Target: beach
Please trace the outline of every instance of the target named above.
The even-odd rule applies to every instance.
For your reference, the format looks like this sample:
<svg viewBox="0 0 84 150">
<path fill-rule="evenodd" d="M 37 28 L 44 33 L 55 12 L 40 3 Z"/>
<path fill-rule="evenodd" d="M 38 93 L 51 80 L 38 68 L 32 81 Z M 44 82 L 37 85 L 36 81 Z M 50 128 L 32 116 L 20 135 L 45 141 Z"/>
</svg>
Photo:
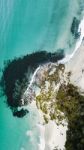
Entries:
<svg viewBox="0 0 84 150">
<path fill-rule="evenodd" d="M 71 82 L 77 86 L 78 86 L 80 90 L 84 91 L 84 41 L 83 41 L 80 47 L 76 52 L 72 59 L 67 63 L 66 63 L 65 67 L 66 65 L 66 72 L 69 71 L 71 71 L 71 75 L 72 73 L 71 78 Z"/>
<path fill-rule="evenodd" d="M 76 52 L 75 54 L 70 61 L 65 64 L 65 71 L 66 73 L 70 71 L 71 71 L 71 79 L 70 79 L 72 84 L 76 85 L 79 89 L 80 92 L 84 92 L 84 43 L 83 41 L 80 47 Z M 44 132 L 45 130 L 44 136 L 45 134 L 45 149 L 43 150 L 51 150 L 56 146 L 57 146 L 63 150 L 66 140 L 66 131 L 68 130 L 67 126 L 64 126 L 64 127 L 60 125 L 61 126 L 57 126 L 55 122 L 54 121 L 50 121 L 47 125 L 46 124 L 44 128 L 45 128 Z M 60 134 L 61 133 L 63 134 Z"/>
<path fill-rule="evenodd" d="M 57 65 L 57 60 L 60 60 L 58 63 L 63 63 L 65 66 L 65 72 L 72 71 L 71 79 L 70 79 L 73 84 L 78 86 L 82 92 L 84 89 L 84 78 L 83 76 L 84 68 L 83 64 L 84 60 L 84 51 L 83 53 L 84 45 L 82 42 L 84 34 L 84 20 L 82 16 L 84 8 L 84 0 L 51 0 L 44 0 L 30 1 L 26 0 L 24 1 L 20 0 L 16 1 L 12 0 L 1 0 L 0 3 L 0 56 L 1 54 L 0 63 L 0 76 L 1 76 L 4 81 L 0 86 L 0 91 L 1 95 L 0 100 L 0 149 L 3 150 L 52 150 L 56 148 L 63 150 L 66 140 L 67 122 L 64 121 L 66 125 L 64 126 L 56 124 L 55 120 L 51 121 L 51 120 L 46 124 L 45 124 L 42 111 L 37 108 L 34 95 L 32 88 L 35 89 L 34 84 L 36 78 L 39 82 L 38 87 L 41 82 L 43 73 L 41 69 L 46 68 L 47 70 L 46 63 L 52 64 L 50 63 Z M 8 90 L 4 93 L 2 90 L 3 87 Z M 58 59 L 58 54 L 55 53 L 62 52 Z M 75 37 L 78 36 L 81 31 L 81 37 Z M 9 64 L 7 69 L 6 67 L 7 63 Z M 23 111 L 23 115 L 19 114 Z M 41 73 L 37 74 L 38 70 Z M 76 22 L 73 21 L 75 17 Z M 37 87 L 37 93 L 39 92 Z M 77 28 L 79 24 L 79 29 Z M 29 101 L 29 103 L 25 103 Z"/>
<path fill-rule="evenodd" d="M 84 19 L 83 19 L 80 24 L 79 29 L 80 30 L 82 31 L 81 34 L 80 38 L 76 44 L 75 49 L 71 55 L 69 55 L 62 60 L 58 62 L 63 63 L 65 64 L 65 75 L 67 72 L 71 72 L 70 82 L 74 85 L 77 86 L 80 92 L 80 93 L 84 93 L 84 43 L 83 39 L 84 35 L 84 26 L 83 28 L 84 23 Z M 64 127 L 61 125 L 57 126 L 57 125 L 54 121 L 50 121 L 48 124 L 41 126 L 41 128 L 40 132 L 42 132 L 42 137 L 45 138 L 41 141 L 43 141 L 40 146 L 42 147 L 43 146 L 43 148 L 39 149 L 42 150 L 51 150 L 57 147 L 59 149 L 63 150 L 64 148 L 64 147 L 66 140 L 66 131 L 68 130 L 67 125 L 67 121 L 66 124 Z M 44 146 L 42 145 L 44 144 Z"/>
</svg>

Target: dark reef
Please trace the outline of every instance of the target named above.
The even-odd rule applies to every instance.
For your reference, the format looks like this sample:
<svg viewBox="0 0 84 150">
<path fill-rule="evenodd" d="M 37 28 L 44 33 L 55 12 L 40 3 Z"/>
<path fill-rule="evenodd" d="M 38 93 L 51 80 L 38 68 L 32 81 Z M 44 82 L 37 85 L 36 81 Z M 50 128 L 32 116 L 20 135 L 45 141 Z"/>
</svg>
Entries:
<svg viewBox="0 0 84 150">
<path fill-rule="evenodd" d="M 63 50 L 59 50 L 58 52 L 53 53 L 49 53 L 45 51 L 36 52 L 19 58 L 15 58 L 14 60 L 10 60 L 6 62 L 3 72 L 3 75 L 1 80 L 1 84 L 0 84 L 4 91 L 4 92 L 7 97 L 7 103 L 9 107 L 10 107 L 12 111 L 14 116 L 20 117 L 25 115 L 27 112 L 28 114 L 27 110 L 24 110 L 18 111 L 18 107 L 20 107 L 22 106 L 21 97 L 27 87 L 28 84 L 30 79 L 30 74 L 33 74 L 36 68 L 41 64 L 43 64 L 49 62 L 56 62 L 64 57 L 64 52 Z M 26 105 L 26 104 L 27 103 L 23 104 Z"/>
<path fill-rule="evenodd" d="M 80 32 L 78 32 L 78 29 L 80 21 L 75 17 L 74 16 L 71 28 L 71 32 L 75 39 L 79 38 L 80 34 Z"/>
<path fill-rule="evenodd" d="M 29 111 L 25 109 L 21 108 L 23 109 L 16 111 L 18 110 L 14 111 L 13 115 L 19 118 L 20 118 L 24 117 L 28 112 L 29 114 Z"/>
</svg>

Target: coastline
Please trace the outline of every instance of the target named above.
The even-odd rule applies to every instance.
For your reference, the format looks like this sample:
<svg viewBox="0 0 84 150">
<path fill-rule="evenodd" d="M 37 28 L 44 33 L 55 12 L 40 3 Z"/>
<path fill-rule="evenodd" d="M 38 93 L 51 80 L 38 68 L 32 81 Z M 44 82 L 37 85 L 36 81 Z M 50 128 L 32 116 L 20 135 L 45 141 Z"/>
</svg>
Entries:
<svg viewBox="0 0 84 150">
<path fill-rule="evenodd" d="M 57 125 L 55 121 L 50 120 L 47 125 L 46 123 L 45 125 L 44 121 L 43 114 L 41 110 L 38 110 L 39 116 L 39 123 L 37 123 L 37 126 L 39 130 L 40 135 L 39 137 L 40 141 L 38 145 L 38 149 L 41 150 L 52 150 L 57 147 L 57 148 L 62 149 L 64 149 L 64 147 L 66 140 L 67 123 L 67 122 L 64 121 L 63 123 L 66 125 L 62 126 L 64 125 Z M 34 102 L 34 104 L 36 108 L 36 104 Z"/>
<path fill-rule="evenodd" d="M 70 60 L 72 61 L 67 62 L 65 66 L 66 70 L 66 72 L 69 71 L 71 71 L 71 75 L 72 73 L 71 78 L 71 82 L 80 88 L 81 91 L 84 91 L 84 75 L 83 77 L 84 73 L 84 41 L 83 41 L 80 47 L 76 52 L 72 59 Z"/>
<path fill-rule="evenodd" d="M 70 80 L 74 85 L 78 86 L 81 92 L 84 92 L 84 64 L 83 66 L 84 60 L 84 40 L 83 42 L 84 34 L 84 16 L 80 23 L 79 28 L 79 33 L 81 30 L 81 35 L 79 39 L 76 44 L 75 48 L 72 54 L 67 56 L 63 59 L 60 61 L 58 61 L 58 63 L 62 63 L 65 64 L 65 73 L 71 71 L 71 76 Z M 45 142 L 40 143 L 40 149 L 38 150 L 51 150 L 54 148 L 55 148 L 56 145 L 60 145 L 60 148 L 63 150 L 66 140 L 66 136 L 67 126 L 65 126 L 61 128 L 60 125 L 58 128 L 56 125 L 54 121 L 51 121 L 47 124 L 42 126 L 42 130 L 40 130 L 40 131 L 44 138 L 43 141 Z M 63 132 L 63 134 L 60 134 L 60 128 Z M 44 149 L 41 147 L 43 146 L 44 148 Z M 60 143 L 61 140 L 61 145 Z M 59 128 L 59 132 L 58 130 Z M 56 134 L 57 132 L 57 136 Z M 44 146 L 43 145 L 44 144 Z"/>
<path fill-rule="evenodd" d="M 39 136 L 40 141 L 38 145 L 38 149 L 41 150 L 51 150 L 55 148 L 57 146 L 63 150 L 65 142 L 66 142 L 66 136 L 67 126 L 64 126 L 64 127 L 60 125 L 58 127 L 55 122 L 56 121 L 52 121 L 50 120 L 48 124 L 44 125 L 43 126 L 42 118 L 43 120 L 42 115 L 38 115 L 40 119 L 41 122 L 38 124 L 37 122 L 37 127 L 39 128 L 40 138 Z M 59 63 L 63 63 L 65 64 L 66 72 L 70 70 L 72 71 L 71 83 L 72 81 L 75 85 L 77 82 L 77 85 L 81 87 L 82 84 L 80 83 L 84 83 L 84 80 L 82 76 L 83 76 L 83 67 L 82 65 L 84 61 L 83 52 L 84 45 L 82 43 L 82 46 L 81 43 L 83 38 L 84 32 L 83 23 L 84 25 L 84 17 L 80 24 L 79 29 L 80 32 L 81 30 L 81 35 L 77 42 L 75 49 L 71 55 L 67 56 L 63 59 L 57 62 Z M 33 83 L 34 77 L 39 69 L 39 65 L 38 67 L 34 73 L 26 92 L 28 93 L 29 89 L 32 85 Z M 31 133 L 32 132 L 27 132 L 27 136 L 32 136 Z M 36 104 L 34 104 L 34 109 L 36 106 Z M 83 85 L 82 90 L 84 87 Z M 38 108 L 37 110 L 39 111 Z M 81 47 L 79 46 L 81 45 Z M 46 66 L 45 64 L 44 66 Z M 23 102 L 22 104 L 24 104 Z"/>
<path fill-rule="evenodd" d="M 79 25 L 78 31 L 80 34 L 80 36 L 77 41 L 76 44 L 74 51 L 70 54 L 67 54 L 64 58 L 64 59 L 58 61 L 58 63 L 62 63 L 65 64 L 71 60 L 74 56 L 76 52 L 77 50 L 78 52 L 78 50 L 81 46 L 84 36 L 84 16 L 83 16 L 81 21 Z"/>
<path fill-rule="evenodd" d="M 1 33 L 0 40 L 1 53 L 0 66 L 0 75 L 2 78 L 2 74 L 5 68 L 6 69 L 4 73 L 5 81 L 2 79 L 3 81 L 0 80 L 0 84 L 3 85 L 3 89 L 0 85 L 0 93 L 1 99 L 0 104 L 0 118 L 1 122 L 0 133 L 0 149 L 3 150 L 7 149 L 18 150 L 64 150 L 66 146 L 68 140 L 67 136 L 69 132 L 69 125 L 66 121 L 63 125 L 56 124 L 56 120 L 51 120 L 47 123 L 45 123 L 44 113 L 40 108 L 39 110 L 35 100 L 35 92 L 39 93 L 40 86 L 45 68 L 47 71 L 47 64 L 51 65 L 50 69 L 53 74 L 55 67 L 52 68 L 52 66 L 59 66 L 59 62 L 64 64 L 66 73 L 72 70 L 71 83 L 79 87 L 79 91 L 83 94 L 84 88 L 84 50 L 84 43 L 82 43 L 84 32 L 84 18 L 82 18 L 82 12 L 84 12 L 84 5 L 83 0 L 69 0 L 71 1 L 64 0 L 64 2 L 55 0 L 52 1 L 48 0 L 45 1 L 41 0 L 33 2 L 33 4 L 27 0 L 23 1 L 20 0 L 15 2 L 14 0 L 5 2 L 5 0 L 2 0 L 0 7 L 1 12 L 0 19 L 1 17 L 0 29 Z M 81 121 L 78 118 L 74 129 L 77 129 L 77 125 L 79 125 L 79 131 L 84 131 L 80 125 Z M 74 137 L 79 137 L 83 134 L 78 135 L 74 134 L 75 136 L 68 138 L 73 141 L 76 141 Z M 60 50 L 64 51 L 58 57 L 58 53 Z M 55 111 L 51 108 L 50 110 L 53 115 Z M 6 67 L 7 59 L 10 67 Z M 53 81 L 57 81 L 56 75 L 55 77 Z M 53 82 L 53 86 L 55 86 L 55 91 L 57 87 Z M 75 17 L 77 22 L 74 22 L 74 18 Z M 77 148 L 71 148 L 70 150 L 74 149 L 77 150 Z M 43 101 L 46 99 L 42 96 Z M 79 150 L 83 150 L 83 148 L 79 148 Z M 81 33 L 81 36 L 77 36 Z M 63 111 L 63 105 L 61 110 Z M 46 83 L 46 89 L 47 87 L 47 82 Z M 69 107 L 71 107 L 69 102 Z M 52 100 L 53 106 L 54 104 Z M 43 107 L 45 109 L 44 104 Z M 4 90 L 6 93 L 5 95 Z"/>
<path fill-rule="evenodd" d="M 71 71 L 71 82 L 77 86 L 82 90 L 84 90 L 84 84 L 83 86 L 84 80 L 83 74 L 84 66 L 83 67 L 84 59 L 84 49 L 83 51 L 84 47 L 84 16 L 79 25 L 79 27 L 78 32 L 82 32 L 81 33 L 80 37 L 77 43 L 76 44 L 75 49 L 71 55 L 66 57 L 64 57 L 66 58 L 62 60 L 66 62 L 65 63 L 66 72 Z"/>
</svg>

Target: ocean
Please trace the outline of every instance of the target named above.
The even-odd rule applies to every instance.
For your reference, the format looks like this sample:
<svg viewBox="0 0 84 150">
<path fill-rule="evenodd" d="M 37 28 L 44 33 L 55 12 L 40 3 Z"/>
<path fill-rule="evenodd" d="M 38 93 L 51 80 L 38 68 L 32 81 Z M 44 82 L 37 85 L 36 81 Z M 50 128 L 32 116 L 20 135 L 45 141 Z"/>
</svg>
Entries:
<svg viewBox="0 0 84 150">
<path fill-rule="evenodd" d="M 76 43 L 78 39 L 74 38 L 73 33 L 71 33 L 71 28 L 73 20 L 74 16 L 75 17 L 80 21 L 82 18 L 82 14 L 84 7 L 84 0 L 29 0 L 0 0 L 0 75 L 2 75 L 2 71 L 4 67 L 4 61 L 8 60 L 9 59 L 11 60 L 17 57 L 19 57 L 39 51 L 45 50 L 45 51 L 54 53 L 58 50 L 63 49 L 65 54 L 66 55 L 72 53 L 74 49 Z M 4 95 L 5 96 L 0 96 L 0 150 L 40 150 L 38 144 L 39 146 L 40 140 L 40 134 L 39 129 L 37 125 L 39 121 L 39 116 L 37 108 L 32 107 L 28 105 L 29 112 L 26 116 L 22 118 L 18 118 L 13 116 L 10 108 L 7 106 L 6 101 L 6 96 Z"/>
</svg>

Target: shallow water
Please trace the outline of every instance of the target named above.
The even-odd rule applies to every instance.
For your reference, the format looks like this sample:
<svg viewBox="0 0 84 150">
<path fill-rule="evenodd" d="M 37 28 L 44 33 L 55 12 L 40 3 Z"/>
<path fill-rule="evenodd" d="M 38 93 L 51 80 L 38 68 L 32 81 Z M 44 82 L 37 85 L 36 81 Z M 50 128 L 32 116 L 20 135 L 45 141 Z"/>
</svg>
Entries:
<svg viewBox="0 0 84 150">
<path fill-rule="evenodd" d="M 66 47 L 66 41 L 69 41 L 68 37 L 70 34 L 70 27 L 72 22 L 73 16 L 77 13 L 78 7 L 78 5 L 77 0 L 72 1 L 72 0 L 69 1 L 65 0 L 59 0 L 59 2 L 56 0 L 35 0 L 37 1 L 31 0 L 24 0 L 26 1 L 20 0 L 16 1 L 12 0 L 7 0 L 5 3 L 5 0 L 0 0 L 0 46 L 1 54 L 2 58 L 8 58 L 21 55 L 23 54 L 30 53 L 33 51 L 40 50 L 44 49 L 48 51 L 54 51 L 59 48 L 63 48 Z M 61 41 L 61 46 L 60 44 Z"/>
<path fill-rule="evenodd" d="M 53 52 L 60 48 L 64 49 L 66 53 L 70 51 L 69 46 L 69 42 L 73 44 L 72 39 L 73 39 L 71 35 L 70 28 L 72 23 L 73 17 L 79 14 L 80 14 L 79 4 L 77 0 L 51 0 L 18 0 L 19 1 L 13 0 L 0 0 L 0 69 L 3 65 L 4 60 L 15 58 L 13 57 L 24 55 L 28 53 L 32 53 L 33 51 L 42 50 L 46 49 L 45 50 Z M 38 115 L 36 109 L 32 110 L 28 115 L 21 119 L 15 118 L 12 115 L 11 111 L 4 102 L 6 98 L 1 96 L 0 101 L 0 150 L 23 150 L 24 147 L 25 149 L 26 150 L 38 150 L 38 148 L 37 144 L 39 141 L 39 134 L 38 130 L 36 126 L 36 122 L 38 122 Z M 31 136 L 27 136 L 26 134 L 27 130 L 32 130 L 32 132 Z"/>
</svg>

